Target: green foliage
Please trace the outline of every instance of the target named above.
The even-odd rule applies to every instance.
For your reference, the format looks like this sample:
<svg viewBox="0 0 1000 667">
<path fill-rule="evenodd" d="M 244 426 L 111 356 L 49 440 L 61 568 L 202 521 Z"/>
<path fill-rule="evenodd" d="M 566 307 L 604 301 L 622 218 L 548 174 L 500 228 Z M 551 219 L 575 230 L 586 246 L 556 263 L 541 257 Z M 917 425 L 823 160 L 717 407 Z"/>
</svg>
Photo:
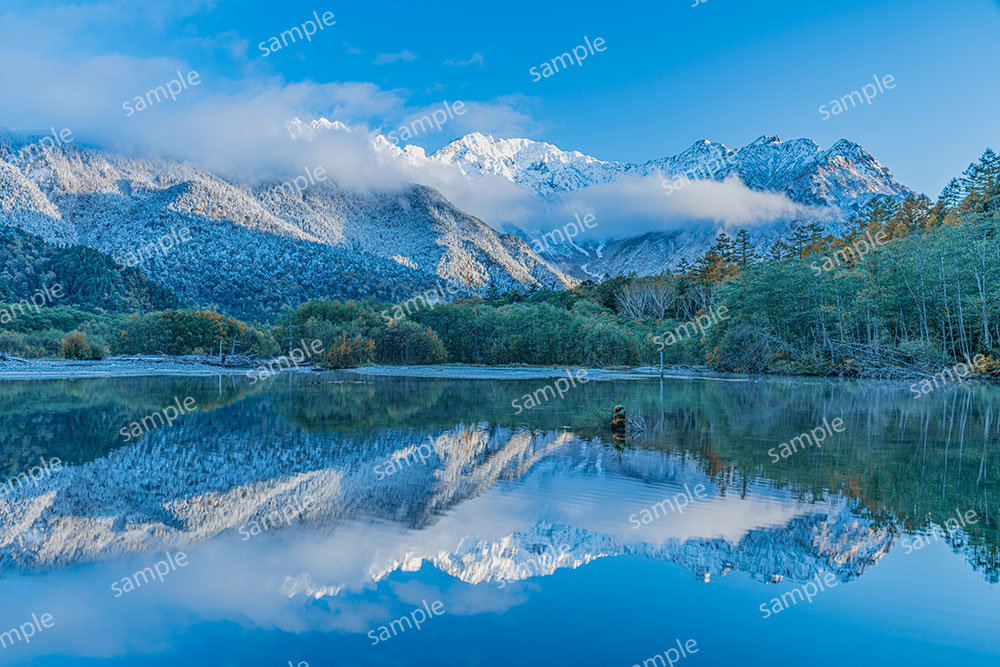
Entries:
<svg viewBox="0 0 1000 667">
<path fill-rule="evenodd" d="M 1000 167 L 997 155 L 989 151 L 958 180 L 949 185 L 936 207 L 923 195 L 895 203 L 876 196 L 846 227 L 842 237 L 815 238 L 804 246 L 805 238 L 800 232 L 785 244 L 790 253 L 745 268 L 736 278 L 714 285 L 712 301 L 727 305 L 732 316 L 715 330 L 705 356 L 714 367 L 727 370 L 891 376 L 935 370 L 983 354 L 996 359 L 1000 341 Z M 887 241 L 861 254 L 844 249 L 867 238 Z"/>
<path fill-rule="evenodd" d="M 147 353 L 159 353 L 175 355 L 188 354 L 218 354 L 221 346 L 222 353 L 237 352 L 248 352 L 268 356 L 277 350 L 270 336 L 230 317 L 209 311 L 182 310 L 170 310 L 161 312 L 128 316 L 122 324 L 114 346 L 116 352 L 128 354 Z"/>
<path fill-rule="evenodd" d="M 443 343 L 430 327 L 422 327 L 413 321 L 403 321 L 387 326 L 377 338 L 375 348 L 380 363 L 408 365 L 419 364 L 441 364 L 447 361 L 448 355 Z"/>
<path fill-rule="evenodd" d="M 480 304 L 451 304 L 415 313 L 414 318 L 427 325 L 442 338 L 450 361 L 462 363 L 495 364 L 570 365 L 624 366 L 638 364 L 640 359 L 640 343 L 646 333 L 644 325 L 619 317 L 594 302 L 578 301 L 571 310 L 546 303 L 535 305 L 519 303 L 497 308 Z"/>
<path fill-rule="evenodd" d="M 59 247 L 45 243 L 40 237 L 14 228 L 0 226 L 0 302 L 15 302 L 29 298 L 38 290 L 58 284 L 63 288 L 64 296 L 57 301 L 56 305 L 69 306 L 91 312 L 134 312 L 178 307 L 178 298 L 171 290 L 149 280 L 139 269 L 118 264 L 108 255 L 84 246 Z"/>
</svg>

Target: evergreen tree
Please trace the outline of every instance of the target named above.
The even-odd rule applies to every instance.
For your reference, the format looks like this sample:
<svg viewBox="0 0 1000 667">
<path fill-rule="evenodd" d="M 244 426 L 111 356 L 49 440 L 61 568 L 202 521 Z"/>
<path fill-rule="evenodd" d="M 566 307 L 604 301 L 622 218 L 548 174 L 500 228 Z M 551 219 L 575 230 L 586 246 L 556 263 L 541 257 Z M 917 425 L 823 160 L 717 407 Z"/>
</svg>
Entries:
<svg viewBox="0 0 1000 667">
<path fill-rule="evenodd" d="M 782 261 L 791 255 L 789 247 L 783 241 L 778 240 L 770 248 L 765 258 L 767 261 L 776 262 Z"/>
<path fill-rule="evenodd" d="M 849 243 L 869 233 L 873 236 L 889 222 L 899 208 L 899 203 L 889 197 L 877 196 L 871 199 L 862 209 L 850 217 L 845 225 L 844 240 Z"/>
<path fill-rule="evenodd" d="M 744 228 L 737 233 L 734 243 L 734 261 L 741 269 L 745 269 L 755 261 L 755 253 L 748 230 Z"/>
<path fill-rule="evenodd" d="M 909 234 L 926 228 L 933 207 L 930 200 L 924 194 L 916 197 L 910 197 L 904 200 L 893 215 L 884 225 L 887 236 L 891 239 L 901 238 Z"/>
<path fill-rule="evenodd" d="M 724 231 L 717 235 L 715 243 L 711 249 L 716 252 L 723 263 L 729 264 L 735 262 L 735 245 L 731 237 Z"/>
<path fill-rule="evenodd" d="M 788 236 L 785 245 L 787 249 L 787 254 L 794 258 L 801 257 L 812 240 L 812 234 L 807 226 L 796 226 Z"/>
<path fill-rule="evenodd" d="M 965 197 L 965 193 L 963 189 L 962 182 L 957 178 L 952 178 L 942 191 L 938 199 L 938 203 L 950 209 L 956 208 L 962 201 Z"/>
</svg>

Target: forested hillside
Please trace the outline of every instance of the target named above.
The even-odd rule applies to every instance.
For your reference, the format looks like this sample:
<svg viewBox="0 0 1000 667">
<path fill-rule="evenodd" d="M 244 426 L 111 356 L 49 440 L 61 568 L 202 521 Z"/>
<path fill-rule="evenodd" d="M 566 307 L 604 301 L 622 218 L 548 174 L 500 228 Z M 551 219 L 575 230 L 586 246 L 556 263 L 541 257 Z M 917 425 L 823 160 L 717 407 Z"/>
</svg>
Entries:
<svg viewBox="0 0 1000 667">
<path fill-rule="evenodd" d="M 55 305 L 71 306 L 91 312 L 137 312 L 173 308 L 178 305 L 178 298 L 171 290 L 149 280 L 141 270 L 121 265 L 104 253 L 80 245 L 58 246 L 44 242 L 40 237 L 11 227 L 0 226 L 0 303 L 15 303 L 48 286 L 61 285 L 64 293 Z"/>
</svg>

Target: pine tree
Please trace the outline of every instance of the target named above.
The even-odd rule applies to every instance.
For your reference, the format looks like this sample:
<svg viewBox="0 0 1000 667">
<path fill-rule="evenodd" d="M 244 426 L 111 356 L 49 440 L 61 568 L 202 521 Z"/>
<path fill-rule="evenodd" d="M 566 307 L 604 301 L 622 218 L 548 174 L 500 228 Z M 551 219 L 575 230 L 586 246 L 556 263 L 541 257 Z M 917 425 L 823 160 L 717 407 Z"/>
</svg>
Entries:
<svg viewBox="0 0 1000 667">
<path fill-rule="evenodd" d="M 778 262 L 782 261 L 790 256 L 790 251 L 788 246 L 782 241 L 778 240 L 770 248 L 765 258 L 767 261 Z"/>
<path fill-rule="evenodd" d="M 997 209 L 1000 198 L 1000 157 L 991 149 L 987 149 L 976 163 L 971 164 L 963 173 L 960 182 L 966 195 L 965 199 L 959 207 L 962 211 L 979 212 L 985 213 Z"/>
<path fill-rule="evenodd" d="M 963 188 L 962 183 L 958 178 L 952 178 L 942 191 L 938 199 L 938 203 L 943 205 L 950 209 L 956 208 L 962 201 L 965 197 L 965 192 Z"/>
<path fill-rule="evenodd" d="M 802 256 L 807 246 L 811 243 L 812 234 L 806 226 L 796 226 L 787 238 L 785 245 L 789 256 L 797 258 Z"/>
<path fill-rule="evenodd" d="M 712 248 L 719 256 L 722 262 L 729 264 L 735 262 L 735 245 L 731 237 L 724 231 L 718 234 L 716 241 Z"/>
<path fill-rule="evenodd" d="M 887 235 L 890 239 L 901 238 L 909 234 L 926 228 L 933 207 L 929 199 L 924 194 L 916 197 L 909 197 L 902 202 L 890 220 L 885 223 L 884 227 Z"/>
<path fill-rule="evenodd" d="M 886 226 L 889 221 L 896 213 L 900 205 L 896 200 L 883 196 L 876 196 L 871 199 L 862 209 L 850 217 L 845 225 L 844 240 L 849 243 L 869 233 L 873 235 Z"/>
<path fill-rule="evenodd" d="M 737 265 L 742 269 L 744 269 L 751 265 L 756 259 L 754 250 L 748 230 L 744 228 L 737 233 L 734 243 L 734 259 Z"/>
<path fill-rule="evenodd" d="M 700 282 L 712 284 L 716 283 L 722 280 L 724 272 L 724 263 L 717 250 L 713 247 L 696 260 L 693 271 L 694 275 Z"/>
</svg>

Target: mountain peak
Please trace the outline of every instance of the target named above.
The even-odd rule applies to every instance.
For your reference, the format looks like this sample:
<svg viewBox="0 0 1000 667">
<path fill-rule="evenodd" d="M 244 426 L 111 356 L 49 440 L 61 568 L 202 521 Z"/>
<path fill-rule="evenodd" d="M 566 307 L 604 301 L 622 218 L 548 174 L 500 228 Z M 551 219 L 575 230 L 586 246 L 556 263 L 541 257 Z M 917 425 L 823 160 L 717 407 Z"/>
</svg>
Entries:
<svg viewBox="0 0 1000 667">
<path fill-rule="evenodd" d="M 762 135 L 746 146 L 747 148 L 767 145 L 778 144 L 782 143 L 780 137 L 776 135 L 772 136 Z"/>
<path fill-rule="evenodd" d="M 841 138 L 832 146 L 828 150 L 829 153 L 844 154 L 868 153 L 857 143 L 849 140 L 845 138 Z"/>
<path fill-rule="evenodd" d="M 335 131 L 351 133 L 352 131 L 350 127 L 338 120 L 331 121 L 324 117 L 321 117 L 308 122 L 300 120 L 297 116 L 285 123 L 286 130 L 291 134 L 293 138 L 304 137 L 308 140 L 312 140 L 322 132 L 328 132 Z"/>
</svg>

